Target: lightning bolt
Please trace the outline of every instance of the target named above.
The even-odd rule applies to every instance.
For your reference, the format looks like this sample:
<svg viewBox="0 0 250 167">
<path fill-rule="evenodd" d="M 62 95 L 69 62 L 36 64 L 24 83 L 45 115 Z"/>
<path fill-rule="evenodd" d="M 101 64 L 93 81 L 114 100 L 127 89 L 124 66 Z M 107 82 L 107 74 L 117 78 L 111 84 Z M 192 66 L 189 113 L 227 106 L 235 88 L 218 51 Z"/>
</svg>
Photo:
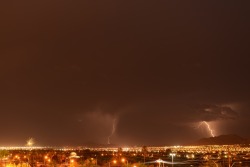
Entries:
<svg viewBox="0 0 250 167">
<path fill-rule="evenodd" d="M 109 137 L 108 135 L 108 144 L 111 144 L 110 139 L 114 134 L 116 130 L 116 119 L 114 119 L 113 122 L 112 127 L 112 131 L 110 135 Z"/>
<path fill-rule="evenodd" d="M 212 137 L 215 137 L 214 132 L 211 128 L 208 122 L 204 121 L 202 121 L 198 126 L 199 129 L 202 125 L 205 125 L 209 132 Z"/>
</svg>

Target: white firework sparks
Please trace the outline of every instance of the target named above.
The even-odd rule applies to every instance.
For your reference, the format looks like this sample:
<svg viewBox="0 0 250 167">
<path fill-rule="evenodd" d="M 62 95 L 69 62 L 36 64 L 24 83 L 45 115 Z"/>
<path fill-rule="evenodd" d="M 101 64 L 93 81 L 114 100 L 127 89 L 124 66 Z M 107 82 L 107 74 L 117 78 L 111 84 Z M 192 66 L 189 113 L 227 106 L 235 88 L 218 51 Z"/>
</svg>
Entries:
<svg viewBox="0 0 250 167">
<path fill-rule="evenodd" d="M 33 146 L 35 142 L 33 138 L 29 138 L 26 142 L 26 145 L 30 147 L 32 147 Z"/>
</svg>

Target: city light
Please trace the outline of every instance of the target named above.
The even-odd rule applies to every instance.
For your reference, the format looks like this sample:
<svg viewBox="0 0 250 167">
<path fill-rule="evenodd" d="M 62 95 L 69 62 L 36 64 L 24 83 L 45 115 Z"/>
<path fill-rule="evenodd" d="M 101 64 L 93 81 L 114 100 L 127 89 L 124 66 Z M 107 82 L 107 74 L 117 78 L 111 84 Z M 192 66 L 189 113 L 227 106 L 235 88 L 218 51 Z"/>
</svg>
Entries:
<svg viewBox="0 0 250 167">
<path fill-rule="evenodd" d="M 250 154 L 250 146 L 230 145 L 202 145 L 198 146 L 182 146 L 174 147 L 176 146 L 153 147 L 147 147 L 148 153 L 153 156 L 146 158 L 146 167 L 153 163 L 160 167 L 169 166 L 175 166 L 183 164 L 187 164 L 187 160 L 189 165 L 195 165 L 191 163 L 194 161 L 189 159 L 197 158 L 194 162 L 204 162 L 211 163 L 215 166 L 223 165 L 232 167 L 239 166 L 239 164 L 249 164 Z M 65 159 L 66 159 L 65 164 L 77 165 L 77 162 L 75 158 L 79 158 L 90 155 L 97 155 L 97 151 L 101 153 L 99 155 L 103 154 L 103 156 L 100 156 L 98 160 L 99 164 L 103 164 L 104 167 L 129 166 L 128 159 L 130 160 L 132 167 L 137 166 L 137 164 L 143 160 L 143 154 L 141 151 L 142 147 L 130 147 L 127 151 L 123 153 L 127 157 L 121 157 L 116 154 L 113 157 L 114 148 L 88 148 L 89 152 L 85 152 L 84 149 L 80 149 L 79 155 L 76 154 L 78 148 L 60 149 L 62 148 L 46 148 L 33 150 L 39 154 L 40 150 L 43 156 L 42 160 L 40 159 L 33 159 L 29 158 L 30 154 L 29 155 L 30 149 L 27 148 L 26 150 L 17 151 L 17 147 L 13 150 L 13 146 L 9 151 L 11 156 L 5 156 L 2 160 L 3 163 L 6 163 L 6 167 L 11 167 L 10 164 L 14 162 L 19 163 L 29 162 L 35 160 L 37 164 L 49 165 L 52 161 L 52 157 L 56 155 L 64 155 Z M 91 160 L 82 163 L 91 163 L 97 166 L 97 159 L 93 157 L 88 158 Z M 106 158 L 110 156 L 117 159 L 111 159 L 111 161 L 106 161 Z M 166 155 L 166 150 L 171 150 L 168 158 Z M 25 161 L 20 157 L 28 157 Z M 67 156 L 65 153 L 65 151 L 69 153 Z M 153 160 L 155 156 L 158 159 Z M 7 146 L 4 148 L 8 150 Z M 134 155 L 136 152 L 136 158 Z M 176 156 L 179 159 L 175 159 Z M 54 160 L 53 163 L 57 163 Z M 92 152 L 93 150 L 94 154 Z"/>
</svg>

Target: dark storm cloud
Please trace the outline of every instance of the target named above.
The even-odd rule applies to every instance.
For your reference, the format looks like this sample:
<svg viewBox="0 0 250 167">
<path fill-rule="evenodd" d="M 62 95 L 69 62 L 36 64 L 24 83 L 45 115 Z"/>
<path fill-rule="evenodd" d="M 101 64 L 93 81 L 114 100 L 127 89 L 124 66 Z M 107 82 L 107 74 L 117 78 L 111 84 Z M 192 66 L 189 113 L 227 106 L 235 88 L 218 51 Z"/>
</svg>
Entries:
<svg viewBox="0 0 250 167">
<path fill-rule="evenodd" d="M 222 119 L 225 120 L 231 119 L 233 120 L 237 118 L 238 117 L 238 113 L 231 108 L 226 106 L 212 105 L 200 105 L 197 110 L 196 113 L 198 116 L 200 120 L 209 121 L 213 121 Z"/>
<path fill-rule="evenodd" d="M 186 124 L 197 121 L 228 120 L 235 119 L 240 120 L 244 117 L 242 124 L 238 123 L 236 127 L 248 126 L 246 117 L 249 105 L 239 111 L 231 108 L 222 106 L 236 102 L 249 103 L 249 58 L 250 53 L 248 44 L 250 27 L 249 18 L 249 2 L 221 1 L 198 2 L 192 1 L 179 2 L 175 1 L 105 1 L 99 2 L 95 1 L 77 0 L 73 2 L 65 0 L 55 1 L 45 0 L 41 1 L 3 1 L 0 5 L 1 35 L 0 44 L 0 74 L 1 80 L 0 109 L 1 113 L 2 133 L 1 143 L 13 143 L 22 144 L 28 137 L 33 137 L 43 145 L 80 145 L 87 142 L 107 143 L 107 138 L 112 131 L 112 123 L 114 119 L 118 119 L 116 132 L 111 141 L 120 144 L 161 144 L 183 142 L 185 135 L 187 140 L 195 138 L 192 131 Z M 247 135 L 248 131 L 241 129 L 240 133 Z M 5 131 L 5 125 L 10 129 Z M 227 132 L 232 133 L 229 128 Z"/>
</svg>

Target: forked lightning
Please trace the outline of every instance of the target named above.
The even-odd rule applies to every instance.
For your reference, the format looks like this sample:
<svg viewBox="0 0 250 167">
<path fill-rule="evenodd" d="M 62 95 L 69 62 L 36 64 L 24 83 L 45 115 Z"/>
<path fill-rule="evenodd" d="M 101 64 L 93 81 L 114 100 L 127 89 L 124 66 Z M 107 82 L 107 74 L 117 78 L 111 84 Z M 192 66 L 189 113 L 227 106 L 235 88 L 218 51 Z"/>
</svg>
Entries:
<svg viewBox="0 0 250 167">
<path fill-rule="evenodd" d="M 207 129 L 212 137 L 215 137 L 214 132 L 211 128 L 208 122 L 204 121 L 202 121 L 198 126 L 199 129 L 202 125 L 205 125 Z"/>
</svg>

